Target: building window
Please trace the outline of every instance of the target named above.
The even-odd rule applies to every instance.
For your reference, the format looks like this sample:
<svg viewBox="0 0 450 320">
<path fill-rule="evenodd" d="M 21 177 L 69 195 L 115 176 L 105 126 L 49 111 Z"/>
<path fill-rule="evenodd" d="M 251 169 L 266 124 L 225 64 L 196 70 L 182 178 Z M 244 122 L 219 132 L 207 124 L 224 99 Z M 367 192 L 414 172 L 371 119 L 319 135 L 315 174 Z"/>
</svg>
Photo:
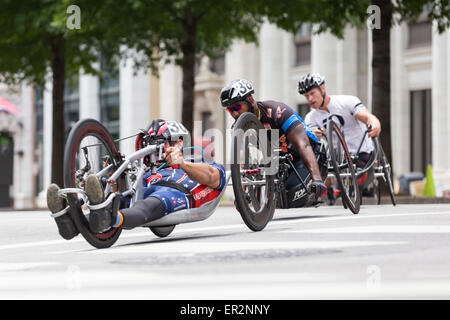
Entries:
<svg viewBox="0 0 450 320">
<path fill-rule="evenodd" d="M 410 157 L 411 161 L 411 171 L 421 172 L 425 174 L 427 165 L 432 163 L 432 133 L 431 94 L 431 89 L 426 90 L 412 91 L 410 93 L 410 118 L 411 124 L 410 128 L 411 140 L 410 139 L 411 153 Z"/>
<path fill-rule="evenodd" d="M 427 22 L 419 22 L 409 26 L 409 48 L 419 47 L 423 46 L 427 46 L 431 45 L 432 37 L 432 27 L 431 23 Z"/>
<path fill-rule="evenodd" d="M 43 158 L 43 137 L 44 133 L 43 126 L 43 109 L 44 111 L 43 102 L 43 86 L 37 86 L 34 88 L 35 114 L 35 143 L 34 147 L 35 153 L 35 157 L 38 168 L 36 176 L 36 185 L 35 196 L 38 196 L 39 192 L 44 189 L 43 173 L 44 169 Z"/>
<path fill-rule="evenodd" d="M 295 55 L 295 66 L 308 65 L 311 61 L 311 26 L 308 24 L 304 24 L 294 37 Z"/>
<path fill-rule="evenodd" d="M 432 41 L 432 25 L 427 16 L 429 9 L 425 8 L 422 14 L 418 17 L 417 22 L 408 25 L 408 48 L 411 48 L 425 46 L 430 46 Z"/>
<path fill-rule="evenodd" d="M 309 104 L 305 103 L 307 104 L 298 104 L 297 107 L 297 114 L 301 116 L 299 117 L 302 117 L 302 119 L 305 119 L 306 114 L 310 111 L 310 107 Z"/>
<path fill-rule="evenodd" d="M 102 77 L 100 79 L 99 98 L 100 104 L 100 121 L 103 123 L 114 139 L 118 139 L 120 132 L 120 94 L 119 71 L 117 70 L 110 72 L 101 60 L 100 66 L 103 73 Z"/>
<path fill-rule="evenodd" d="M 65 141 L 67 140 L 69 132 L 74 125 L 79 119 L 79 81 L 78 76 L 75 76 L 65 81 L 64 98 L 64 119 Z"/>
<path fill-rule="evenodd" d="M 210 67 L 211 72 L 215 73 L 219 75 L 223 75 L 225 72 L 225 53 L 218 55 L 217 57 L 211 60 Z"/>
<path fill-rule="evenodd" d="M 212 120 L 211 121 L 212 113 L 209 111 L 205 112 L 203 112 L 201 113 L 202 123 L 202 136 L 204 135 L 207 130 L 214 128 L 214 124 Z"/>
</svg>

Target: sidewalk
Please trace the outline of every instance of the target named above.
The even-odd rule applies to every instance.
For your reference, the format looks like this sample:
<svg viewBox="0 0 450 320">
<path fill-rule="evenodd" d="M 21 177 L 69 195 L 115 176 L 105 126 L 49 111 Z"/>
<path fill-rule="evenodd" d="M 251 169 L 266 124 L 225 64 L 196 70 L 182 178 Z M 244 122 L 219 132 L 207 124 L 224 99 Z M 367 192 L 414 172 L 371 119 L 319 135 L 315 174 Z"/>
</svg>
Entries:
<svg viewBox="0 0 450 320">
<path fill-rule="evenodd" d="M 395 195 L 396 204 L 433 204 L 450 203 L 450 197 L 415 197 L 407 195 Z M 375 198 L 363 197 L 362 200 L 362 205 L 376 205 Z M 234 201 L 226 200 L 220 202 L 219 206 L 224 207 L 234 207 Z M 392 204 L 390 196 L 383 196 L 381 199 L 381 204 L 384 205 L 388 204 Z M 339 198 L 336 205 L 342 205 L 342 204 Z M 325 203 L 321 206 L 326 205 Z"/>
</svg>

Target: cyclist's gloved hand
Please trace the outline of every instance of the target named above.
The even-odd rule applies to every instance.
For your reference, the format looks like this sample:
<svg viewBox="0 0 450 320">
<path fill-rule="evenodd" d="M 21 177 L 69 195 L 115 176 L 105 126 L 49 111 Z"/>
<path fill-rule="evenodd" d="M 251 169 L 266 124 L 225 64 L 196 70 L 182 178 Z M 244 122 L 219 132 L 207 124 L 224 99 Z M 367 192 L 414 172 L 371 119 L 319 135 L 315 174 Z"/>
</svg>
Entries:
<svg viewBox="0 0 450 320">
<path fill-rule="evenodd" d="M 315 194 L 315 196 L 316 200 L 320 198 L 321 198 L 327 194 L 327 188 L 325 184 L 320 180 L 317 180 L 312 182 L 310 188 L 309 187 L 309 192 Z"/>
</svg>

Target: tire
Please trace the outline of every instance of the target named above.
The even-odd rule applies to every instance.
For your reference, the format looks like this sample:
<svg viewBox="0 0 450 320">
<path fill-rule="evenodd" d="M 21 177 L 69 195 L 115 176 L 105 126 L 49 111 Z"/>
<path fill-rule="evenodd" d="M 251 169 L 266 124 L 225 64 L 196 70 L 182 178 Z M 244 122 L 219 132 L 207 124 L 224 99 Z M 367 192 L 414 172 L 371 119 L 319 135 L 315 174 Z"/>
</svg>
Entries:
<svg viewBox="0 0 450 320">
<path fill-rule="evenodd" d="M 78 156 L 82 157 L 81 148 L 87 144 L 90 146 L 87 147 L 90 164 L 94 163 L 94 167 L 87 172 L 92 173 L 98 172 L 101 164 L 100 160 L 102 156 L 108 156 L 113 165 L 113 170 L 119 166 L 119 156 L 111 136 L 105 127 L 99 122 L 93 119 L 85 119 L 77 122 L 70 132 L 65 148 L 64 159 L 64 182 L 65 188 L 83 188 L 83 180 L 76 177 L 77 168 L 81 167 L 81 162 Z M 120 228 L 112 228 L 101 233 L 94 233 L 89 228 L 89 221 L 81 209 L 82 201 L 74 194 L 69 193 L 67 197 L 71 208 L 70 214 L 77 228 L 88 243 L 97 248 L 107 248 L 113 245 L 118 239 L 122 229 Z M 122 191 L 123 179 L 118 179 L 117 184 L 118 189 Z M 95 142 L 91 146 L 90 142 Z"/>
<path fill-rule="evenodd" d="M 332 168 L 337 181 L 338 187 L 340 191 L 344 208 L 348 209 L 355 214 L 359 213 L 361 202 L 361 196 L 353 163 L 342 133 L 336 123 L 330 119 L 327 125 L 327 138 Z M 349 175 L 344 177 L 343 174 Z"/>
<path fill-rule="evenodd" d="M 268 222 L 272 219 L 276 204 L 276 198 L 274 180 L 274 172 L 267 173 L 266 169 L 271 165 L 266 149 L 259 139 L 258 135 L 260 130 L 265 131 L 261 123 L 254 114 L 248 112 L 241 115 L 236 122 L 234 128 L 232 138 L 232 155 L 231 174 L 234 194 L 237 208 L 245 224 L 253 231 L 260 231 L 264 229 Z M 257 186 L 248 185 L 244 186 L 241 178 L 245 178 L 251 181 L 265 181 L 265 184 Z M 260 156 L 259 163 L 256 164 L 252 163 L 254 159 L 250 153 L 250 149 Z M 258 173 L 249 175 L 241 173 L 241 169 L 258 171 Z M 241 159 L 242 152 L 244 156 L 243 162 Z M 250 142 L 252 136 L 254 144 Z M 245 141 L 245 143 L 240 142 Z"/>
<path fill-rule="evenodd" d="M 376 138 L 373 138 L 375 145 L 378 151 L 378 155 L 379 163 L 382 168 L 383 172 L 383 177 L 388 189 L 392 204 L 395 206 L 396 202 L 394 194 L 392 179 L 392 172 L 390 164 L 379 141 L 379 137 L 374 137 Z"/>
<path fill-rule="evenodd" d="M 157 236 L 161 238 L 167 237 L 174 229 L 175 227 L 175 225 L 171 225 L 173 226 L 157 227 L 149 227 L 150 230 Z"/>
</svg>

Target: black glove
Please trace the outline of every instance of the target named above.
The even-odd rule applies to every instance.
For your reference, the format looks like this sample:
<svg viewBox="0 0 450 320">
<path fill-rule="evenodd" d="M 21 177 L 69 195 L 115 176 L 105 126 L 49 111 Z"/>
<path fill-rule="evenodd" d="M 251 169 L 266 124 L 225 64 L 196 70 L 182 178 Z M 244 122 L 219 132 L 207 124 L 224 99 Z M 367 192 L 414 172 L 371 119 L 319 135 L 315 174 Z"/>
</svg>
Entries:
<svg viewBox="0 0 450 320">
<path fill-rule="evenodd" d="M 316 180 L 311 183 L 309 190 L 309 192 L 315 194 L 315 196 L 316 200 L 320 198 L 321 198 L 327 194 L 327 188 L 325 184 L 321 181 L 320 180 Z"/>
</svg>

